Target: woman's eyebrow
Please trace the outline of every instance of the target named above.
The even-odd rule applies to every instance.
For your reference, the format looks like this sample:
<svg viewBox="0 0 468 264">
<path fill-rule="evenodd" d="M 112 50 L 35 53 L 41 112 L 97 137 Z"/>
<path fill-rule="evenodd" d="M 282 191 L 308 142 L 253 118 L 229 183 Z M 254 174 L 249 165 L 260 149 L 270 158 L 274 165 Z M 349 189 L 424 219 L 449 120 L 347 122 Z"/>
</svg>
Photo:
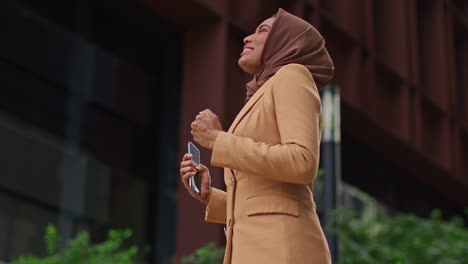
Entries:
<svg viewBox="0 0 468 264">
<path fill-rule="evenodd" d="M 259 30 L 263 27 L 269 27 L 267 28 L 271 29 L 271 26 L 264 24 L 263 24 L 259 26 L 258 29 Z"/>
</svg>

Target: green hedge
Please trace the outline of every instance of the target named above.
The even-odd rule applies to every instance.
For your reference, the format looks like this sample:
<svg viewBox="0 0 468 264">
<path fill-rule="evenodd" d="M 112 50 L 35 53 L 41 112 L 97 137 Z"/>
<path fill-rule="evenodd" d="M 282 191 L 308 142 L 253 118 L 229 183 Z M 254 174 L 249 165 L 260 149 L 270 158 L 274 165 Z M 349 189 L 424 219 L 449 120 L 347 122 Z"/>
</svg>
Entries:
<svg viewBox="0 0 468 264">
<path fill-rule="evenodd" d="M 340 235 L 342 257 L 340 259 L 339 264 L 440 264 L 468 264 L 468 230 L 463 226 L 462 218 L 454 218 L 447 221 L 443 220 L 439 210 L 434 210 L 428 219 L 417 217 L 411 214 L 401 214 L 392 217 L 380 216 L 366 218 L 354 211 L 343 210 L 334 212 L 336 223 L 333 233 Z"/>
<path fill-rule="evenodd" d="M 110 230 L 106 241 L 96 244 L 91 244 L 88 232 L 83 231 L 77 234 L 76 237 L 69 241 L 66 248 L 60 252 L 57 251 L 57 246 L 59 241 L 59 237 L 55 226 L 49 225 L 46 230 L 45 239 L 48 255 L 45 257 L 40 257 L 29 255 L 21 256 L 16 260 L 11 262 L 11 264 L 98 264 L 134 264 L 139 258 L 139 250 L 137 246 L 131 246 L 126 248 L 123 246 L 124 242 L 130 238 L 133 233 L 129 230 Z"/>
<path fill-rule="evenodd" d="M 182 263 L 185 264 L 219 264 L 223 262 L 224 252 L 224 248 L 220 248 L 216 247 L 214 243 L 210 242 L 198 249 L 193 253 L 188 256 L 183 257 L 182 259 Z"/>
</svg>

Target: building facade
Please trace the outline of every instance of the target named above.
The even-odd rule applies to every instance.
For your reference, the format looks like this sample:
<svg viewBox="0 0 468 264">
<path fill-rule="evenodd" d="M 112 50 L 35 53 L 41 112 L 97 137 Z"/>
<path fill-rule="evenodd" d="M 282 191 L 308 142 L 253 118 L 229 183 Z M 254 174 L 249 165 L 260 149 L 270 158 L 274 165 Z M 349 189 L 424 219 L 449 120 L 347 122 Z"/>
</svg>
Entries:
<svg viewBox="0 0 468 264">
<path fill-rule="evenodd" d="M 178 163 L 190 139 L 190 124 L 199 111 L 208 108 L 218 114 L 226 130 L 244 103 L 246 82 L 251 79 L 236 65 L 245 38 L 264 19 L 270 16 L 280 7 L 305 19 L 318 28 L 325 38 L 336 68 L 333 83 L 341 90 L 342 172 L 343 180 L 371 194 L 391 208 L 426 215 L 432 208 L 441 208 L 448 215 L 460 214 L 468 203 L 468 14 L 468 2 L 460 0 L 289 0 L 135 0 L 59 1 L 5 0 L 0 3 L 0 86 L 0 260 L 9 260 L 27 252 L 43 253 L 42 232 L 47 223 L 55 223 L 66 238 L 81 229 L 89 229 L 94 240 L 102 239 L 109 228 L 126 227 L 135 230 L 135 243 L 152 246 L 149 263 L 169 263 L 177 256 L 184 256 L 209 241 L 224 244 L 223 226 L 204 222 L 204 207 L 186 193 L 178 179 Z M 210 168 L 214 186 L 223 188 L 222 168 Z M 209 164 L 210 152 L 202 149 L 202 163 Z"/>
</svg>

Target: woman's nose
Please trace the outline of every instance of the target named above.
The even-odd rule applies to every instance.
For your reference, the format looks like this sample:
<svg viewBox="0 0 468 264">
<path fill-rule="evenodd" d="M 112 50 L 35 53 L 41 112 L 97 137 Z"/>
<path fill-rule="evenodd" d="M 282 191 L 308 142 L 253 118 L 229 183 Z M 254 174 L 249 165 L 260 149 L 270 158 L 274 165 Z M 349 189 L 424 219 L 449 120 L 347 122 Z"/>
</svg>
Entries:
<svg viewBox="0 0 468 264">
<path fill-rule="evenodd" d="M 252 35 L 250 35 L 244 38 L 244 44 L 246 44 L 252 42 Z"/>
</svg>

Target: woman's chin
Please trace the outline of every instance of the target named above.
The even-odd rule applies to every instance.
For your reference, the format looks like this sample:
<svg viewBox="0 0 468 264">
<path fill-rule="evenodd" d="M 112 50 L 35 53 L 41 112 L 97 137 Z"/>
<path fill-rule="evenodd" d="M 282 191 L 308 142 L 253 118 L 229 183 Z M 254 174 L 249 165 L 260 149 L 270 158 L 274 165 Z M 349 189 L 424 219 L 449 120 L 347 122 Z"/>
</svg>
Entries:
<svg viewBox="0 0 468 264">
<path fill-rule="evenodd" d="M 239 67 L 245 72 L 251 75 L 254 75 L 256 71 L 253 68 L 242 56 L 240 59 L 239 57 L 238 63 Z"/>
</svg>

